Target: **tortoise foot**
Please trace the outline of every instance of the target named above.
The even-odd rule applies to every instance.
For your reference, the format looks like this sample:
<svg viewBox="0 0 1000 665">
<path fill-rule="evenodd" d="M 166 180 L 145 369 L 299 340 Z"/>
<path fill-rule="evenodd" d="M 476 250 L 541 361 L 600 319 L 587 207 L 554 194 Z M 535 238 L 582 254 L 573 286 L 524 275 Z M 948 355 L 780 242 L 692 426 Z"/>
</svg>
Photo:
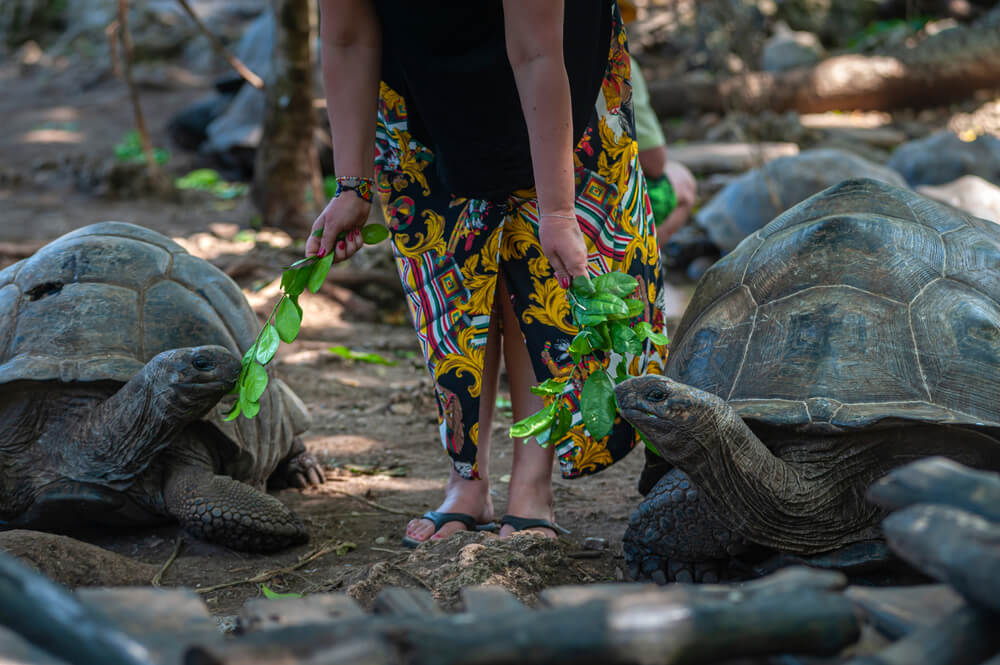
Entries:
<svg viewBox="0 0 1000 665">
<path fill-rule="evenodd" d="M 698 490 L 688 476 L 677 468 L 671 468 L 664 473 L 631 517 L 623 539 L 623 548 L 630 573 L 635 580 L 651 580 L 660 584 L 671 582 L 712 582 L 744 578 L 733 566 L 733 559 L 749 549 L 748 543 L 716 520 L 700 497 Z"/>
<path fill-rule="evenodd" d="M 631 578 L 636 581 L 651 581 L 659 585 L 665 585 L 672 582 L 693 583 L 714 583 L 745 579 L 745 577 L 730 570 L 729 562 L 725 560 L 714 560 L 695 562 L 672 560 L 638 547 L 626 541 L 623 546 L 625 559 Z"/>
<path fill-rule="evenodd" d="M 164 494 L 168 510 L 181 524 L 187 532 L 199 539 L 244 551 L 265 552 L 274 551 L 307 542 L 308 534 L 300 519 L 278 500 L 246 484 L 202 470 L 195 470 L 189 467 L 173 473 L 167 481 Z"/>
<path fill-rule="evenodd" d="M 279 465 L 268 480 L 268 489 L 283 489 L 289 487 L 302 489 L 323 484 L 325 480 L 322 466 L 306 448 L 300 439 L 296 438 L 292 451 Z"/>
</svg>

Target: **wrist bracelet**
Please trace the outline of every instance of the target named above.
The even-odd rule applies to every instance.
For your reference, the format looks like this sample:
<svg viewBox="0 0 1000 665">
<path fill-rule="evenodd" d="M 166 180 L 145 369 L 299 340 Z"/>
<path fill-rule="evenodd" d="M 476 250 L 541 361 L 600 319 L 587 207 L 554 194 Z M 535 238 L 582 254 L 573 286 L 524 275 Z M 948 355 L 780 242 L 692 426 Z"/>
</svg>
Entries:
<svg viewBox="0 0 1000 665">
<path fill-rule="evenodd" d="M 337 198 L 342 193 L 346 191 L 353 191 L 360 199 L 371 204 L 373 196 L 373 179 L 356 176 L 339 176 L 335 178 L 336 184 L 336 189 L 333 198 Z"/>
<path fill-rule="evenodd" d="M 570 219 L 576 221 L 577 217 L 576 215 L 570 216 L 571 215 L 549 214 L 540 214 L 539 219 L 546 217 L 553 217 L 566 219 Z"/>
</svg>

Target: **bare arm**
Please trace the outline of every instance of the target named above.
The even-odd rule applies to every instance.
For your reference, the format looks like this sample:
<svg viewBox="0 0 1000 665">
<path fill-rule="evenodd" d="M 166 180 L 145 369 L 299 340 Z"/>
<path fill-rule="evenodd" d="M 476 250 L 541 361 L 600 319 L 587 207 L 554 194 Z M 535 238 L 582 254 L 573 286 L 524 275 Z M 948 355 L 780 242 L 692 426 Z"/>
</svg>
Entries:
<svg viewBox="0 0 1000 665">
<path fill-rule="evenodd" d="M 381 31 L 371 0 L 320 0 L 320 25 L 322 49 L 322 72 L 332 136 L 335 172 L 339 176 L 373 177 L 375 132 L 381 51 Z M 313 232 L 306 244 L 306 255 L 335 251 L 337 260 L 344 260 L 363 245 L 357 230 L 366 221 L 371 206 L 349 191 L 330 202 L 313 226 Z M 335 243 L 335 238 L 341 232 L 347 232 L 347 240 Z M 322 230 L 322 240 L 314 235 Z"/>
<path fill-rule="evenodd" d="M 586 248 L 574 213 L 573 130 L 570 91 L 563 55 L 563 0 L 503 0 L 507 55 L 511 64 L 528 130 L 532 163 L 540 212 L 540 233 L 543 249 L 560 281 L 566 286 L 569 278 L 586 272 Z"/>
</svg>

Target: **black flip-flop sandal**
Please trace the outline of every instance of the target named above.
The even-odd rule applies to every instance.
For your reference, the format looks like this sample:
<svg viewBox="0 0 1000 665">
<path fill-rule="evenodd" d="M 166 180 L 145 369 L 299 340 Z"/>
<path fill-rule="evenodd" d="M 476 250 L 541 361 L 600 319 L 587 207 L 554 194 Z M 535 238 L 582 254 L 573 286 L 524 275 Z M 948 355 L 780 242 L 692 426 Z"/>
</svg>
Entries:
<svg viewBox="0 0 1000 665">
<path fill-rule="evenodd" d="M 557 536 L 561 533 L 570 535 L 571 531 L 562 527 L 555 523 L 541 518 L 527 518 L 510 515 L 504 515 L 500 520 L 500 526 L 507 525 L 512 527 L 515 532 L 535 528 L 546 528 L 552 530 Z"/>
<path fill-rule="evenodd" d="M 434 533 L 438 532 L 442 526 L 450 522 L 459 522 L 465 526 L 468 531 L 494 531 L 498 528 L 495 523 L 480 524 L 476 522 L 475 518 L 469 514 L 453 512 L 447 512 L 429 511 L 420 518 L 430 521 L 434 526 Z M 403 546 L 410 548 L 415 548 L 427 540 L 418 540 L 405 536 L 402 539 Z"/>
</svg>

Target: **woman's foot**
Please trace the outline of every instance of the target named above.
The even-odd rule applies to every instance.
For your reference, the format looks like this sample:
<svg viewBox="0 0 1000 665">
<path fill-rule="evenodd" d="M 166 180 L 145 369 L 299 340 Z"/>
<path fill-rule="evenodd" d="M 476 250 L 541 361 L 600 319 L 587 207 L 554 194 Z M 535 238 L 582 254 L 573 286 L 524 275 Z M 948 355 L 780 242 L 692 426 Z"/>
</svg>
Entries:
<svg viewBox="0 0 1000 665">
<path fill-rule="evenodd" d="M 486 524 L 494 520 L 492 501 L 489 492 L 488 482 L 484 479 L 474 480 L 463 479 L 453 468 L 450 473 L 445 499 L 435 511 L 441 513 L 462 513 L 471 516 L 477 524 Z M 407 526 L 405 534 L 407 538 L 419 543 L 431 539 L 444 539 L 459 531 L 469 530 L 461 521 L 446 521 L 436 532 L 434 523 L 425 517 L 411 520 Z"/>
<path fill-rule="evenodd" d="M 517 482 L 516 476 L 512 474 L 506 515 L 515 518 L 501 525 L 500 538 L 506 538 L 517 532 L 536 533 L 553 539 L 558 536 L 555 529 L 542 526 L 521 527 L 518 522 L 540 520 L 554 524 L 553 500 L 550 477 L 546 475 L 540 482 Z M 532 442 L 526 445 L 537 445 Z"/>
</svg>

